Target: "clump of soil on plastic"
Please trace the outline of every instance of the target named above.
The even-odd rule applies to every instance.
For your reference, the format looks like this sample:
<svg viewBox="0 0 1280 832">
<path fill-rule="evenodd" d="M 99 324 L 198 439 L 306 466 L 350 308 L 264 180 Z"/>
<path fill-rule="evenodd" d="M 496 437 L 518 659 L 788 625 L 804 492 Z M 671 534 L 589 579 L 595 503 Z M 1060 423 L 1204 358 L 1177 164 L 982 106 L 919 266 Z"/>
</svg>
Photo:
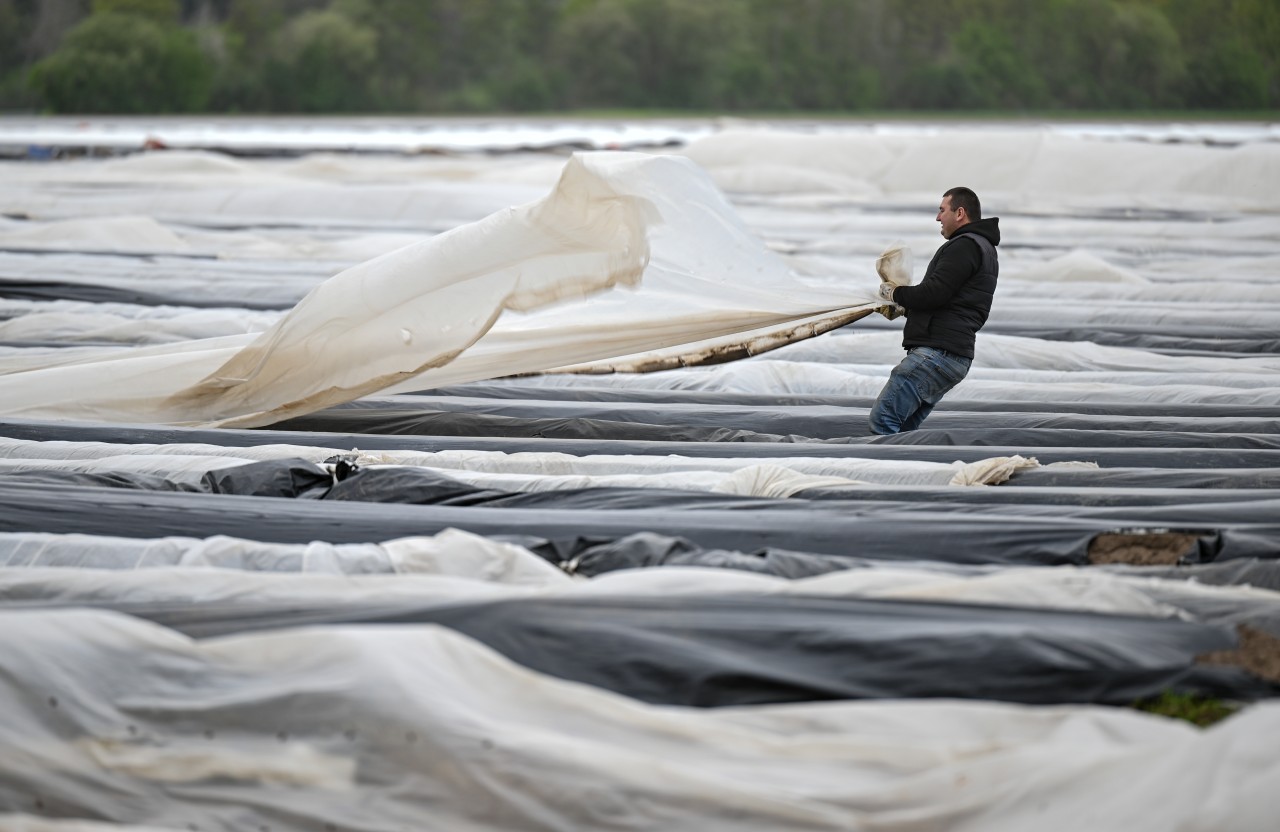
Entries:
<svg viewBox="0 0 1280 832">
<path fill-rule="evenodd" d="M 1095 565 L 1115 564 L 1148 565 L 1175 565 L 1194 548 L 1198 539 L 1196 534 L 1173 532 L 1155 532 L 1151 533 L 1106 533 L 1097 535 L 1090 543 L 1088 551 L 1088 561 Z"/>
<path fill-rule="evenodd" d="M 1257 676 L 1280 684 L 1280 639 L 1265 632 L 1242 624 L 1237 628 L 1240 644 L 1236 649 L 1211 652 L 1198 657 L 1199 663 L 1239 666 Z"/>
</svg>

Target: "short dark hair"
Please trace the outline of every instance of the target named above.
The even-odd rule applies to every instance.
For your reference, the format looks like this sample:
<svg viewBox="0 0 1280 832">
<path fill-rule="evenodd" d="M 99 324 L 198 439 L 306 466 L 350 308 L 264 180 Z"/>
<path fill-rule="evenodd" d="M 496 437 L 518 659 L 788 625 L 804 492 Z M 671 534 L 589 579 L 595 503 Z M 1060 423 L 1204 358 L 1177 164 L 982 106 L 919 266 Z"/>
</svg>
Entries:
<svg viewBox="0 0 1280 832">
<path fill-rule="evenodd" d="M 982 218 L 981 209 L 981 204 L 978 197 L 974 191 L 966 187 L 955 187 L 948 190 L 943 194 L 944 198 L 951 197 L 951 209 L 964 208 L 969 221 L 975 221 Z"/>
</svg>

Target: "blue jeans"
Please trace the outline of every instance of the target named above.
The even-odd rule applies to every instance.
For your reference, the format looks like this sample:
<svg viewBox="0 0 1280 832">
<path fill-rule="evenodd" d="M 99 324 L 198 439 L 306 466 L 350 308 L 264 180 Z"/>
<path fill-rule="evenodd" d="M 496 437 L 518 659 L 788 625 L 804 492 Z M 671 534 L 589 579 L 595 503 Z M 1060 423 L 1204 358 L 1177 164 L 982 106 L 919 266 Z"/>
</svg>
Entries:
<svg viewBox="0 0 1280 832">
<path fill-rule="evenodd" d="M 909 350 L 908 354 L 893 370 L 870 414 L 870 427 L 874 434 L 888 435 L 917 429 L 941 398 L 965 377 L 971 366 L 971 359 L 930 347 L 916 347 Z"/>
</svg>

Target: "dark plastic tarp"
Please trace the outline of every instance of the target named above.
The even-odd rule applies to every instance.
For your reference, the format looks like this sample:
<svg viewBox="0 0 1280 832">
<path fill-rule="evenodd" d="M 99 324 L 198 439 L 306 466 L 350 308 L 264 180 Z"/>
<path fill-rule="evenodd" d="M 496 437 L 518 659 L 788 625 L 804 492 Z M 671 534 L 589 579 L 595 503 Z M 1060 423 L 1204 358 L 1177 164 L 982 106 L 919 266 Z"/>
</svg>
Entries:
<svg viewBox="0 0 1280 832">
<path fill-rule="evenodd" d="M 869 435 L 868 409 L 825 405 L 793 405 L 781 406 L 696 403 L 665 403 L 557 401 L 518 401 L 488 398 L 404 396 L 362 400 L 277 424 L 276 428 L 334 430 L 393 433 L 416 432 L 418 423 L 435 432 L 449 434 L 489 431 L 486 435 L 513 435 L 493 432 L 510 430 L 514 419 L 540 425 L 550 419 L 662 426 L 669 431 L 683 432 L 692 429 L 730 429 L 775 435 L 833 439 Z M 1149 431 L 1227 434 L 1280 434 L 1280 420 L 1272 416 L 1228 416 L 1114 415 L 986 411 L 982 412 L 940 411 L 931 415 L 928 424 L 931 429 L 962 429 L 1001 433 L 1013 428 L 1065 429 L 1114 432 Z M 455 414 L 456 426 L 444 415 Z M 624 435 L 617 438 L 644 438 Z"/>
<path fill-rule="evenodd" d="M 361 469 L 335 483 L 330 474 L 307 460 L 285 458 L 208 471 L 200 488 L 152 474 L 42 470 L 0 473 L 0 481 L 128 488 L 159 491 L 204 491 L 221 494 L 435 505 L 487 505 L 495 507 L 590 507 L 596 503 L 614 509 L 669 507 L 673 510 L 734 506 L 786 507 L 799 499 L 866 502 L 910 502 L 926 504 L 1104 506 L 1162 506 L 1172 504 L 1240 503 L 1280 500 L 1280 489 L 1244 488 L 1129 488 L 1006 485 L 999 488 L 865 484 L 802 490 L 791 501 L 666 488 L 624 487 L 595 487 L 529 492 L 503 491 L 469 485 L 439 470 L 403 467 Z"/>
<path fill-rule="evenodd" d="M 482 382 L 440 388 L 404 395 L 431 398 L 452 397 L 526 400 L 540 402 L 561 401 L 673 404 L 755 405 L 768 407 L 821 406 L 870 409 L 875 401 L 875 397 L 782 393 L 772 394 L 726 391 L 590 386 L 590 378 L 583 376 L 571 386 L 525 383 L 518 380 Z M 1244 416 L 1280 418 L 1280 407 L 1265 405 L 1226 405 L 1201 403 L 1053 401 L 978 400 L 952 396 L 941 400 L 934 415 L 950 412 L 1022 412 L 1052 414 L 1081 414 L 1156 417 L 1191 416 L 1228 418 Z"/>
<path fill-rule="evenodd" d="M 1093 461 L 1105 466 L 1191 469 L 1212 468 L 1280 468 L 1280 450 L 1219 447 L 1193 448 L 1134 447 L 1081 448 L 1002 444 L 962 447 L 952 445 L 791 443 L 639 441 L 608 440 L 386 435 L 270 430 L 221 430 L 40 420 L 0 419 L 0 436 L 35 441 L 90 441 L 120 443 L 205 443 L 233 448 L 272 444 L 291 444 L 325 448 L 436 451 L 456 449 L 513 452 L 531 451 L 576 454 L 678 455 L 696 457 L 770 458 L 780 456 L 932 461 L 936 462 L 975 461 L 995 456 L 1030 455 L 1047 464 L 1056 461 Z"/>
<path fill-rule="evenodd" d="M 523 665 L 551 675 L 604 688 L 652 703 L 709 707 L 836 699 L 947 697 L 1044 704 L 1092 702 L 1122 705 L 1172 689 L 1247 700 L 1272 694 L 1273 687 L 1236 668 L 1195 664 L 1197 656 L 1235 646 L 1231 630 L 1177 620 L 991 606 L 793 596 L 706 596 L 667 598 L 610 595 L 606 598 L 521 599 L 479 603 L 328 605 L 323 610 L 260 602 L 152 607 L 112 599 L 102 604 L 201 638 L 269 628 L 342 623 L 433 623 L 467 634 Z"/>
<path fill-rule="evenodd" d="M 35 531 L 116 534 L 127 517 L 126 535 L 140 537 L 227 534 L 275 542 L 370 542 L 458 527 L 486 535 L 523 534 L 562 540 L 590 537 L 614 539 L 642 530 L 687 537 L 702 546 L 750 551 L 775 546 L 821 553 L 895 559 L 931 559 L 956 562 L 1083 563 L 1089 541 L 1098 533 L 1123 528 L 1191 529 L 1215 535 L 1212 557 L 1276 557 L 1280 551 L 1280 500 L 1103 507 L 1056 505 L 1002 505 L 834 500 L 772 500 L 659 489 L 591 489 L 496 496 L 488 505 L 457 506 L 303 500 L 44 484 L 33 474 L 0 478 L 0 531 Z M 360 499 L 406 500 L 410 481 L 416 478 L 428 499 L 440 486 L 439 474 L 404 468 L 362 472 Z M 456 501 L 476 500 L 479 489 L 450 482 L 443 485 Z M 281 480 L 268 463 L 264 469 L 273 489 Z"/>
</svg>

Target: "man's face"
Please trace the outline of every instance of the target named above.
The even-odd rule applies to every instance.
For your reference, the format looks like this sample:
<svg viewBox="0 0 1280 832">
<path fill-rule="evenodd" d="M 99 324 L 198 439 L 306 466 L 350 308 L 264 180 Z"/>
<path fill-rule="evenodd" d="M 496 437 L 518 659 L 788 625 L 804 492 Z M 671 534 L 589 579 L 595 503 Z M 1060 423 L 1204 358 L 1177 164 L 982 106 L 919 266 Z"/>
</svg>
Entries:
<svg viewBox="0 0 1280 832">
<path fill-rule="evenodd" d="M 951 209 L 951 196 L 944 196 L 939 207 L 936 218 L 941 226 L 941 233 L 944 238 L 950 239 L 956 230 L 968 222 L 967 215 L 963 208 Z"/>
</svg>

